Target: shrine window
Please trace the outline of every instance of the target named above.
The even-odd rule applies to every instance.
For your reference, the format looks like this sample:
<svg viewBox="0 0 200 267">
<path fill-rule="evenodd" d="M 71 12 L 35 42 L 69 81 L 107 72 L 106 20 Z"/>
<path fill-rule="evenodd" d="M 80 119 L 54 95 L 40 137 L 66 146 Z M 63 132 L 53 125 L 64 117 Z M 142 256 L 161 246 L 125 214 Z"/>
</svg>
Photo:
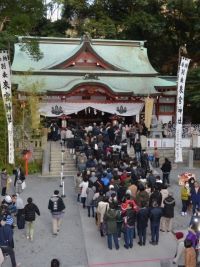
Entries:
<svg viewBox="0 0 200 267">
<path fill-rule="evenodd" d="M 175 106 L 173 105 L 164 104 L 160 104 L 159 107 L 159 113 L 174 113 L 175 111 Z"/>
<path fill-rule="evenodd" d="M 176 101 L 175 97 L 160 97 L 159 99 L 159 103 L 167 103 L 165 104 L 171 103 L 175 103 Z"/>
</svg>

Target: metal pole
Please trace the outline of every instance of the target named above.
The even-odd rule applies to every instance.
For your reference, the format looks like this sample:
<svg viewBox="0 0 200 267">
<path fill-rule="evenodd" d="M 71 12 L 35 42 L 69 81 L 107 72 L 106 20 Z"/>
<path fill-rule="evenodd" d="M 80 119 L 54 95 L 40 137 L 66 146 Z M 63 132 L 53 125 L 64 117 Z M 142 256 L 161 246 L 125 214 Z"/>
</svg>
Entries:
<svg viewBox="0 0 200 267">
<path fill-rule="evenodd" d="M 61 172 L 60 179 L 60 187 L 64 186 L 63 185 L 63 172 Z"/>
<path fill-rule="evenodd" d="M 63 191 L 62 189 L 62 195 L 61 196 L 62 198 L 66 197 L 65 193 L 64 184 L 64 180 L 62 183 L 62 187 Z"/>
</svg>

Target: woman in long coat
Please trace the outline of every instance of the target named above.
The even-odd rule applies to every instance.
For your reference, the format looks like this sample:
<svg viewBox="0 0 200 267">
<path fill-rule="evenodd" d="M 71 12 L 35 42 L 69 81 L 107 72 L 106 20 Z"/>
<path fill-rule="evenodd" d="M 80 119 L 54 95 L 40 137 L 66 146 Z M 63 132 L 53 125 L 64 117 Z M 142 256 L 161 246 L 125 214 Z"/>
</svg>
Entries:
<svg viewBox="0 0 200 267">
<path fill-rule="evenodd" d="M 8 176 L 7 172 L 5 168 L 3 168 L 1 174 L 1 182 L 2 192 L 2 196 L 5 196 L 6 194 L 7 184 Z"/>
</svg>

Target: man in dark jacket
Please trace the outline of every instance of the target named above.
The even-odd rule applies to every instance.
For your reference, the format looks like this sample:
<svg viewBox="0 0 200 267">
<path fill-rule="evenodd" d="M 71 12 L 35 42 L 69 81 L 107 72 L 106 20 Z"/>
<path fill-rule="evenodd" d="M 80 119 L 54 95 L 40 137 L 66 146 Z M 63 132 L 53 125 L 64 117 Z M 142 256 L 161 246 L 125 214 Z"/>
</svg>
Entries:
<svg viewBox="0 0 200 267">
<path fill-rule="evenodd" d="M 32 198 L 30 196 L 27 200 L 28 204 L 25 205 L 24 212 L 25 216 L 25 220 L 27 223 L 27 239 L 33 240 L 34 226 L 34 222 L 36 217 L 36 213 L 39 217 L 40 216 L 40 212 L 38 208 L 33 202 Z"/>
<path fill-rule="evenodd" d="M 151 194 L 150 196 L 149 203 L 149 207 L 152 207 L 153 202 L 157 202 L 158 206 L 160 206 L 162 202 L 162 195 L 160 191 L 159 190 L 158 186 L 156 185 L 155 184 L 154 190 Z"/>
<path fill-rule="evenodd" d="M 140 161 L 141 154 L 142 148 L 141 144 L 139 139 L 137 139 L 136 143 L 134 145 L 135 156 L 138 162 L 139 161 Z"/>
<path fill-rule="evenodd" d="M 163 184 L 168 184 L 168 185 L 170 184 L 169 177 L 172 166 L 171 168 L 171 162 L 166 158 L 165 157 L 165 162 L 163 164 L 161 168 L 163 175 Z"/>
<path fill-rule="evenodd" d="M 173 194 L 171 191 L 166 198 L 165 198 L 163 202 L 164 206 L 163 211 L 163 216 L 161 220 L 161 225 L 160 230 L 164 232 L 170 232 L 172 229 L 172 220 L 174 216 L 175 199 L 173 198 Z"/>
<path fill-rule="evenodd" d="M 48 208 L 51 212 L 52 216 L 52 221 L 53 235 L 57 235 L 60 229 L 61 222 L 61 218 L 62 219 L 65 207 L 65 205 L 62 198 L 59 196 L 59 192 L 60 191 L 56 190 L 54 191 L 54 195 L 50 198 L 48 206 Z"/>
<path fill-rule="evenodd" d="M 196 182 L 194 183 L 194 187 L 191 191 L 191 198 L 193 209 L 193 214 L 194 214 L 196 209 L 199 209 L 200 211 L 200 188 L 198 183 Z"/>
<path fill-rule="evenodd" d="M 146 207 L 146 203 L 145 201 L 141 201 L 141 207 L 137 214 L 137 228 L 138 232 L 139 240 L 138 244 L 141 246 L 146 244 L 146 230 L 148 225 L 149 213 L 149 208 Z"/>
<path fill-rule="evenodd" d="M 151 229 L 151 239 L 150 244 L 154 245 L 158 245 L 159 237 L 160 220 L 162 215 L 163 215 L 163 211 L 161 207 L 159 207 L 157 202 L 155 201 L 154 201 L 150 210 L 149 219 L 150 217 Z"/>
<path fill-rule="evenodd" d="M 12 266 L 12 267 L 16 267 L 20 266 L 20 265 L 16 263 L 15 255 L 13 247 L 13 231 L 9 224 L 8 226 L 7 224 L 3 226 L 1 223 L 3 219 L 3 217 L 1 217 L 0 220 L 0 247 L 2 250 L 2 252 L 9 255 L 11 260 Z"/>
<path fill-rule="evenodd" d="M 134 210 L 133 203 L 129 202 L 128 206 L 125 213 L 124 220 L 124 226 L 125 224 L 124 232 L 124 236 L 125 244 L 124 246 L 126 249 L 134 247 L 133 246 L 133 242 L 135 226 L 136 218 L 136 211 Z"/>
</svg>

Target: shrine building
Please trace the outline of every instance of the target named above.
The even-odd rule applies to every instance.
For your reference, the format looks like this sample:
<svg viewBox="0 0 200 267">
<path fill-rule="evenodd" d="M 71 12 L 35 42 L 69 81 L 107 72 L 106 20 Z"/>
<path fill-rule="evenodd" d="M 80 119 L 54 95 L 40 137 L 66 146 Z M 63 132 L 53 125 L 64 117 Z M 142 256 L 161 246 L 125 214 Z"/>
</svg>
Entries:
<svg viewBox="0 0 200 267">
<path fill-rule="evenodd" d="M 18 99 L 24 101 L 29 93 L 34 89 L 39 97 L 39 106 L 38 110 L 41 116 L 52 118 L 58 117 L 62 115 L 66 115 L 70 116 L 70 120 L 77 123 L 88 122 L 100 122 L 113 114 L 122 116 L 129 122 L 135 120 L 139 121 L 140 117 L 144 112 L 144 100 L 148 96 L 154 99 L 154 109 L 153 113 L 160 121 L 164 122 L 173 121 L 176 111 L 176 83 L 169 77 L 162 77 L 158 73 L 152 66 L 148 59 L 147 50 L 144 46 L 144 41 L 92 39 L 85 35 L 83 38 L 63 38 L 43 37 L 39 38 L 31 37 L 20 37 L 19 42 L 15 44 L 15 48 L 14 59 L 12 65 L 12 83 L 17 85 Z M 38 61 L 31 58 L 26 52 L 21 49 L 24 41 L 30 41 L 32 38 L 39 43 L 39 47 L 43 57 Z"/>
</svg>

